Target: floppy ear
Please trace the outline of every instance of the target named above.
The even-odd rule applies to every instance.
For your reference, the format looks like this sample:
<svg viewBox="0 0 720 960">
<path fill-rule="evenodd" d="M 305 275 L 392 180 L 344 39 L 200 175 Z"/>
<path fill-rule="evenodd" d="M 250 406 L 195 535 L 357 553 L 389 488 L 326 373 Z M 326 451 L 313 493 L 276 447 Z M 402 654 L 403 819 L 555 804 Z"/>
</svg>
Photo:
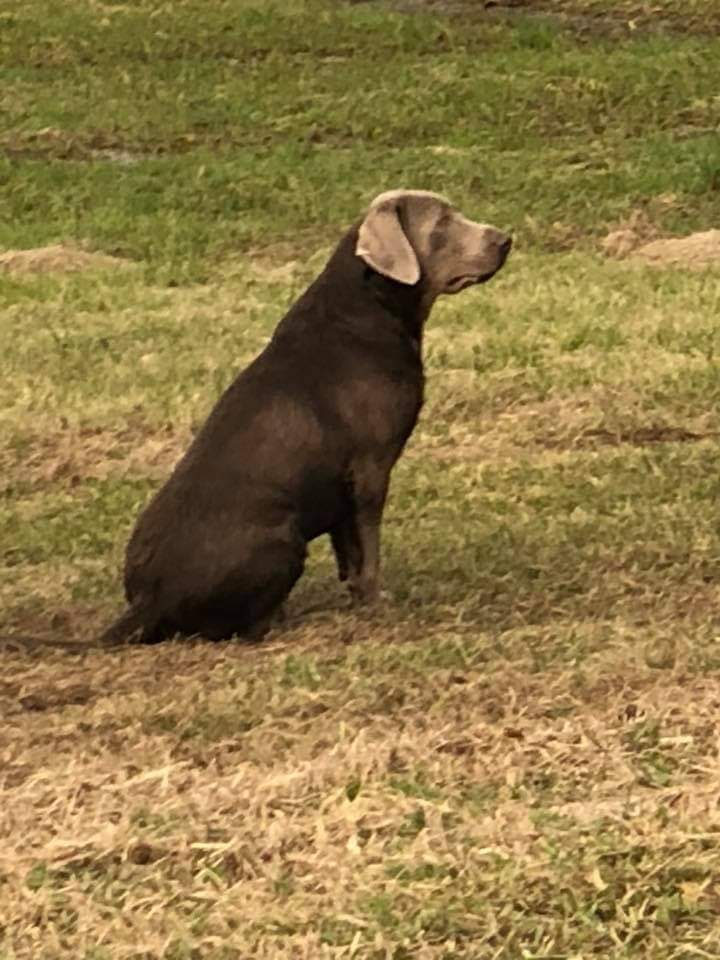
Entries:
<svg viewBox="0 0 720 960">
<path fill-rule="evenodd" d="M 399 217 L 398 204 L 386 201 L 371 207 L 359 228 L 358 238 L 355 253 L 377 272 L 389 278 L 408 285 L 413 285 L 419 281 L 421 272 L 417 256 L 403 230 Z"/>
</svg>

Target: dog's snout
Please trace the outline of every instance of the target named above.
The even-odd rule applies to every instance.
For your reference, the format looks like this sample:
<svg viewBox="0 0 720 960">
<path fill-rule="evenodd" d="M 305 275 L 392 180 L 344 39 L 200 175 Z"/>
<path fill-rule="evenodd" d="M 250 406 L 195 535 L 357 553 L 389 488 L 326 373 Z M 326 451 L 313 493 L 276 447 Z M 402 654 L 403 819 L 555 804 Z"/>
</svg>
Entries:
<svg viewBox="0 0 720 960">
<path fill-rule="evenodd" d="M 507 257 L 512 247 L 513 242 L 512 238 L 508 236 L 505 236 L 499 240 L 498 246 L 499 252 L 503 260 Z"/>
<path fill-rule="evenodd" d="M 497 251 L 497 254 L 503 262 L 508 255 L 513 245 L 513 240 L 511 236 L 495 227 L 487 227 L 484 240 L 486 250 L 491 251 Z"/>
</svg>

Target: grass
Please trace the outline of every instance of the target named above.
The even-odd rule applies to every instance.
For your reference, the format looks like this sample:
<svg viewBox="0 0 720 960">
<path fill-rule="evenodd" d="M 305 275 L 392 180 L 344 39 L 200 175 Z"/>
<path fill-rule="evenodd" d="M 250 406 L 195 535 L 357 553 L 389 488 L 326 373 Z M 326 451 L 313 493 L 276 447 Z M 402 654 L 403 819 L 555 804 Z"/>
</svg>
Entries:
<svg viewBox="0 0 720 960">
<path fill-rule="evenodd" d="M 512 229 L 518 242 L 507 268 L 489 286 L 437 304 L 425 338 L 429 398 L 419 427 L 396 471 L 385 525 L 384 604 L 370 615 L 349 611 L 325 544 L 314 544 L 308 571 L 290 600 L 287 623 L 259 647 L 186 643 L 108 655 L 3 648 L 0 684 L 0 960 L 162 960 L 258 958 L 679 960 L 720 956 L 720 826 L 716 724 L 720 659 L 718 623 L 718 274 L 606 260 L 598 239 L 629 220 L 648 237 L 708 229 L 720 213 L 717 146 L 720 3 L 686 4 L 567 0 L 480 12 L 478 5 L 425 5 L 226 2 L 6 2 L 0 14 L 0 55 L 6 80 L 0 100 L 0 250 L 61 242 L 129 260 L 76 273 L 0 274 L 0 631 L 87 640 L 119 609 L 121 552 L 134 515 L 175 462 L 223 386 L 265 343 L 279 317 L 320 268 L 334 241 L 374 194 L 397 184 L 440 190 L 473 215 Z"/>
<path fill-rule="evenodd" d="M 163 6 L 67 3 L 46 6 L 48 29 L 38 37 L 36 9 L 20 0 L 9 0 L 0 39 L 9 87 L 3 102 L 0 243 L 7 246 L 75 239 L 142 262 L 150 280 L 209 280 L 214 265 L 231 253 L 305 235 L 311 250 L 326 232 L 351 219 L 379 183 L 409 181 L 440 189 L 451 183 L 459 204 L 480 200 L 491 219 L 512 224 L 523 241 L 554 247 L 558 223 L 591 235 L 629 213 L 631 207 L 648 205 L 660 228 L 689 228 L 700 210 L 717 220 L 719 201 L 716 140 L 718 67 L 714 39 L 645 32 L 631 43 L 599 41 L 589 49 L 554 19 L 478 17 L 471 20 L 391 13 L 381 5 L 334 6 L 181 2 L 173 5 L 171 30 Z"/>
</svg>

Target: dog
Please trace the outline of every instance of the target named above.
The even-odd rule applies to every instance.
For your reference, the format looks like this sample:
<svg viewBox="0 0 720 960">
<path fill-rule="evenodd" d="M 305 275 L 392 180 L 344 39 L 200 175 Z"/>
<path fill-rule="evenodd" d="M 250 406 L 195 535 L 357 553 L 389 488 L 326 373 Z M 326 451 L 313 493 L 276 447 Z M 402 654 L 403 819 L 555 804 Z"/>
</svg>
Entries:
<svg viewBox="0 0 720 960">
<path fill-rule="evenodd" d="M 268 345 L 226 390 L 169 478 L 139 516 L 126 549 L 124 580 L 128 609 L 99 637 L 102 645 L 135 642 L 154 643 L 178 634 L 221 640 L 235 636 L 260 640 L 303 571 L 308 543 L 323 534 L 330 535 L 340 580 L 346 582 L 355 603 L 373 603 L 379 592 L 380 528 L 391 472 L 417 422 L 424 394 L 422 331 L 436 298 L 489 280 L 503 266 L 513 240 L 495 227 L 466 219 L 448 200 L 432 192 L 396 189 L 376 196 L 362 220 L 345 233 L 323 270 L 278 325 Z"/>
</svg>

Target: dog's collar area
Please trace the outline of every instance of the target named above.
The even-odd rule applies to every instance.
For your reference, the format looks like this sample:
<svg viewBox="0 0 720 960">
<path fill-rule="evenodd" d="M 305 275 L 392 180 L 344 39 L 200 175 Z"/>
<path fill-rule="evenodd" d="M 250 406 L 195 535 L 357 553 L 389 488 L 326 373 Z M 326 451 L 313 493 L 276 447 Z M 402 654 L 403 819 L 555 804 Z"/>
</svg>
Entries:
<svg viewBox="0 0 720 960">
<path fill-rule="evenodd" d="M 427 296 L 422 279 L 414 285 L 410 286 L 391 279 L 384 276 L 367 265 L 363 272 L 363 281 L 368 294 L 391 316 L 400 324 L 403 334 L 419 345 L 425 320 L 429 311 L 427 304 Z"/>
</svg>

